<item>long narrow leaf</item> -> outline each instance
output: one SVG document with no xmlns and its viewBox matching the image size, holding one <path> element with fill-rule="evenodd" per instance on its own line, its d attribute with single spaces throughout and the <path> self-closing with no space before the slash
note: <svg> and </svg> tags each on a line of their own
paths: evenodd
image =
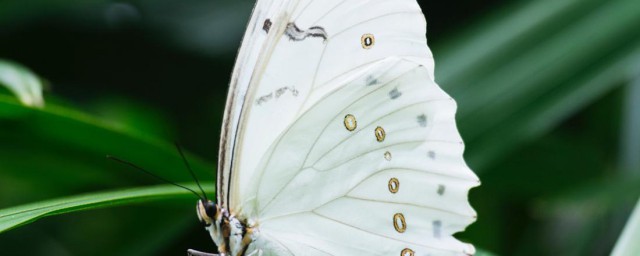
<svg viewBox="0 0 640 256">
<path fill-rule="evenodd" d="M 612 56 L 612 58 L 602 60 L 600 65 L 596 65 L 597 69 L 584 76 L 562 85 L 540 98 L 530 102 L 517 113 L 503 119 L 495 127 L 487 130 L 480 136 L 470 138 L 477 146 L 468 150 L 469 161 L 473 163 L 475 167 L 482 169 L 488 166 L 491 162 L 504 157 L 506 152 L 545 133 L 570 115 L 596 100 L 602 95 L 620 86 L 628 76 L 629 72 L 628 67 L 640 65 L 640 46 L 633 52 L 622 51 L 620 56 Z"/>
<path fill-rule="evenodd" d="M 468 154 L 470 164 L 479 172 L 518 146 L 534 139 L 555 126 L 571 114 L 590 104 L 621 84 L 629 75 L 629 68 L 637 65 L 619 68 L 625 64 L 634 64 L 638 58 L 637 51 L 640 47 L 640 34 L 634 32 L 640 21 L 640 11 L 637 7 L 637 1 L 629 0 L 602 1 L 598 0 L 586 1 L 562 0 L 535 2 L 514 8 L 502 18 L 478 25 L 476 29 L 478 34 L 469 34 L 444 43 L 456 46 L 444 46 L 436 58 L 439 64 L 437 77 L 460 104 L 459 114 L 460 130 L 470 147 Z M 612 70 L 614 64 L 619 70 Z"/>
<path fill-rule="evenodd" d="M 640 200 L 639 200 L 620 237 L 611 255 L 614 256 L 629 256 L 638 255 L 640 251 Z"/>
<path fill-rule="evenodd" d="M 85 210 L 117 206 L 121 205 L 153 201 L 183 199 L 197 200 L 191 192 L 175 186 L 167 185 L 160 186 L 137 188 L 88 194 L 33 203 L 0 210 L 0 233 L 22 226 L 48 216 Z M 207 193 L 210 197 L 214 195 L 212 190 L 208 190 Z M 189 187 L 197 191 L 195 184 L 190 184 Z M 208 187 L 214 187 L 211 183 Z"/>
<path fill-rule="evenodd" d="M 95 162 L 104 161 L 106 164 L 105 155 L 113 155 L 118 156 L 150 170 L 159 175 L 174 181 L 187 180 L 185 169 L 181 159 L 173 145 L 142 131 L 136 130 L 120 124 L 108 122 L 84 112 L 50 103 L 44 109 L 33 109 L 24 106 L 11 97 L 0 95 L 0 121 L 4 121 L 8 127 L 0 132 L 0 137 L 6 136 L 8 142 L 12 138 L 18 136 L 28 136 L 36 139 L 47 146 L 51 143 L 55 143 L 63 148 L 50 149 L 54 152 L 64 150 L 77 149 L 82 153 L 84 158 L 88 158 Z M 213 177 L 213 164 L 187 153 L 188 158 L 194 169 L 203 178 Z M 0 155 L 0 159 L 8 161 L 23 161 L 20 159 L 4 159 Z M 72 162 L 78 162 L 78 156 L 70 156 Z M 6 171 L 19 171 L 11 169 Z M 112 164 L 110 168 L 115 168 Z"/>
</svg>

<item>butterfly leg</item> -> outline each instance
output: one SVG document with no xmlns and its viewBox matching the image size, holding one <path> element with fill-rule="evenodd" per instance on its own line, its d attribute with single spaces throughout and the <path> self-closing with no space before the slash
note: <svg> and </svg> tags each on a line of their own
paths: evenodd
<svg viewBox="0 0 640 256">
<path fill-rule="evenodd" d="M 187 255 L 190 256 L 222 256 L 219 254 L 217 254 L 202 252 L 191 249 L 190 248 L 187 252 Z"/>
</svg>

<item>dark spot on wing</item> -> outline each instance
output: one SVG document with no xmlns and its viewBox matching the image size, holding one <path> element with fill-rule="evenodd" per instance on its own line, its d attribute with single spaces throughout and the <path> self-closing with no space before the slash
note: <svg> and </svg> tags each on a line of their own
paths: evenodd
<svg viewBox="0 0 640 256">
<path fill-rule="evenodd" d="M 272 23 L 270 19 L 266 19 L 264 22 L 263 26 L 263 30 L 268 33 L 269 32 L 272 25 Z"/>
<path fill-rule="evenodd" d="M 427 125 L 427 118 L 425 114 L 423 114 L 418 116 L 417 115 L 417 120 L 418 124 L 422 127 L 426 127 Z"/>
<path fill-rule="evenodd" d="M 389 92 L 389 97 L 393 100 L 394 100 L 400 97 L 403 94 L 396 88 L 393 89 L 393 90 Z"/>
<path fill-rule="evenodd" d="M 371 86 L 377 84 L 378 82 L 378 80 L 372 76 L 370 75 L 368 76 L 367 76 L 366 80 L 366 84 L 367 86 Z"/>
<path fill-rule="evenodd" d="M 433 235 L 435 238 L 439 238 L 441 237 L 441 233 L 442 223 L 440 220 L 435 220 L 437 221 L 433 221 L 432 226 L 433 224 Z"/>
<path fill-rule="evenodd" d="M 437 193 L 442 196 L 445 192 L 446 187 L 444 185 L 440 184 L 438 186 Z"/>
</svg>

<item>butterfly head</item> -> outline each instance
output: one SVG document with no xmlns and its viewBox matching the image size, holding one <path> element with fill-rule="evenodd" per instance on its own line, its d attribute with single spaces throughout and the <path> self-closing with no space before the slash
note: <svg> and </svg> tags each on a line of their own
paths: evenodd
<svg viewBox="0 0 640 256">
<path fill-rule="evenodd" d="M 206 226 L 208 226 L 212 224 L 216 218 L 215 217 L 218 210 L 216 204 L 213 202 L 209 200 L 205 201 L 206 200 L 199 199 L 197 204 L 197 208 L 196 209 L 198 217 L 201 223 L 202 223 Z"/>
</svg>

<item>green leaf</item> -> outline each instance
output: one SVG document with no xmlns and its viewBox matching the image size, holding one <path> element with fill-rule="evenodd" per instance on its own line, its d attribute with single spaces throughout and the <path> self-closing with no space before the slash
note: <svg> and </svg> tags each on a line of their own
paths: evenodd
<svg viewBox="0 0 640 256">
<path fill-rule="evenodd" d="M 614 256 L 630 256 L 637 255 L 640 251 L 640 200 L 639 200 L 624 229 L 622 234 L 619 239 L 611 255 Z"/>
<path fill-rule="evenodd" d="M 44 102 L 42 94 L 43 86 L 41 80 L 31 71 L 25 67 L 7 60 L 0 59 L 0 86 L 5 86 L 17 96 L 24 105 L 32 107 L 44 107 Z"/>
<path fill-rule="evenodd" d="M 597 180 L 588 184 L 577 186 L 572 186 L 563 193 L 559 193 L 554 195 L 548 199 L 539 201 L 536 207 L 538 212 L 538 216 L 546 214 L 554 214 L 571 209 L 589 209 L 590 214 L 604 215 L 618 209 L 631 201 L 635 200 L 635 197 L 640 194 L 640 177 L 617 177 L 607 179 Z"/>
<path fill-rule="evenodd" d="M 473 163 L 476 168 L 483 169 L 502 157 L 507 157 L 510 150 L 541 136 L 548 132 L 553 128 L 572 114 L 582 109 L 612 90 L 622 85 L 628 74 L 627 67 L 640 64 L 640 46 L 633 52 L 621 51 L 620 56 L 612 56 L 601 60 L 596 69 L 587 74 L 562 84 L 558 84 L 558 87 L 550 90 L 542 97 L 532 100 L 525 106 L 518 108 L 518 112 L 493 121 L 495 126 L 490 129 L 483 129 L 483 134 L 469 137 L 469 141 L 473 141 L 475 146 L 469 149 L 468 160 Z M 465 125 L 465 130 L 472 130 L 471 125 Z"/>
<path fill-rule="evenodd" d="M 161 186 L 127 189 L 107 192 L 93 193 L 82 195 L 50 200 L 28 204 L 0 210 L 0 233 L 22 226 L 48 216 L 58 215 L 65 213 L 130 204 L 164 200 L 172 200 L 185 199 L 194 200 L 194 195 L 185 189 L 170 185 L 163 185 Z M 214 190 L 207 190 L 207 195 L 214 196 Z M 188 187 L 197 191 L 195 184 L 188 185 Z M 210 183 L 208 187 L 214 187 Z"/>
<path fill-rule="evenodd" d="M 103 4 L 109 1 L 103 0 L 86 0 L 81 2 L 68 0 L 34 0 L 26 4 L 20 1 L 0 1 L 0 22 L 11 25 L 18 24 L 27 20 L 40 17 L 44 14 L 54 12 L 60 12 L 75 8 L 86 11 L 87 7 L 95 6 L 99 4 Z"/>
<path fill-rule="evenodd" d="M 634 31 L 640 22 L 640 11 L 635 0 L 602 1 L 598 0 L 577 1 L 573 0 L 529 2 L 513 6 L 493 15 L 485 22 L 479 22 L 467 33 L 435 46 L 437 66 L 436 71 L 439 82 L 459 103 L 459 127 L 465 141 L 471 146 L 467 154 L 470 165 L 480 173 L 513 150 L 539 137 L 573 114 L 622 84 L 637 72 L 640 46 L 640 35 Z"/>
<path fill-rule="evenodd" d="M 495 254 L 481 249 L 477 249 L 476 254 L 475 252 L 475 256 L 498 256 Z"/>
<path fill-rule="evenodd" d="M 127 99 L 121 96 L 117 97 L 111 96 L 106 96 L 98 99 L 91 103 L 90 107 L 95 113 L 99 114 L 101 119 L 107 122 L 127 126 L 128 129 L 132 129 L 142 131 L 146 134 L 161 138 L 176 133 L 172 130 L 173 126 L 165 119 L 163 113 L 160 113 L 157 108 L 153 108 L 137 100 L 131 99 Z"/>
<path fill-rule="evenodd" d="M 534 214 L 537 218 L 549 221 L 568 222 L 566 221 L 578 223 L 572 229 L 560 232 L 566 238 L 562 240 L 562 248 L 555 249 L 560 255 L 587 255 L 592 249 L 593 242 L 608 238 L 603 236 L 602 231 L 603 220 L 609 226 L 613 226 L 612 215 L 617 214 L 619 210 L 626 209 L 630 202 L 634 202 L 640 193 L 640 177 L 626 177 L 620 176 L 603 178 L 584 185 L 576 185 L 568 186 L 564 193 L 555 193 L 547 199 L 539 199 L 537 204 L 534 208 Z M 526 246 L 527 241 L 523 241 L 523 252 L 532 250 Z M 622 170 L 616 170 L 611 173 L 622 173 Z M 540 227 L 532 226 L 528 229 L 536 229 Z M 608 244 L 613 245 L 614 238 Z"/>
<path fill-rule="evenodd" d="M 0 95 L 0 120 L 3 128 L 0 133 L 4 145 L 0 149 L 0 160 L 6 168 L 0 176 L 13 178 L 25 177 L 32 182 L 41 180 L 52 186 L 62 187 L 43 177 L 52 176 L 53 180 L 60 179 L 62 183 L 70 182 L 79 186 L 88 186 L 84 181 L 91 180 L 103 185 L 97 177 L 109 176 L 113 179 L 119 177 L 125 184 L 134 185 L 126 180 L 136 180 L 124 174 L 137 172 L 121 165 L 111 164 L 105 159 L 105 155 L 114 155 L 132 162 L 156 174 L 173 181 L 184 181 L 191 180 L 174 146 L 167 142 L 172 138 L 159 138 L 125 124 L 103 120 L 90 114 L 59 105 L 51 102 L 44 109 L 32 109 L 24 106 L 11 97 Z M 203 179 L 210 179 L 214 176 L 213 165 L 196 156 L 186 154 L 195 172 Z M 18 191 L 5 191 L 11 187 L 0 187 L 0 191 L 10 195 Z M 32 180 L 27 178 L 33 176 Z"/>
</svg>

